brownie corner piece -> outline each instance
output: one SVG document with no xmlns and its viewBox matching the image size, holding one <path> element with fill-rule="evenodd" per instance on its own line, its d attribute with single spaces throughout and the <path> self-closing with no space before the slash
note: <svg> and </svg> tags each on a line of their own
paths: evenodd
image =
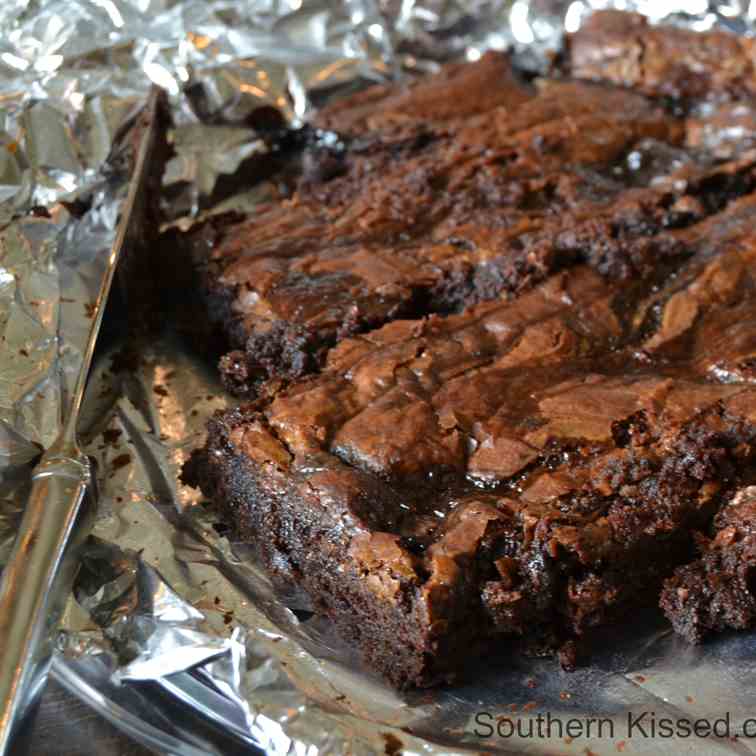
<svg viewBox="0 0 756 756">
<path fill-rule="evenodd" d="M 418 580 L 414 558 L 401 545 L 398 536 L 375 530 L 399 508 L 399 502 L 378 480 L 329 458 L 307 461 L 321 466 L 315 476 L 302 468 L 262 414 L 250 407 L 217 414 L 210 423 L 207 446 L 195 451 L 183 469 L 183 482 L 200 488 L 226 514 L 237 536 L 250 543 L 276 586 L 296 585 L 305 589 L 316 610 L 330 616 L 342 636 L 357 647 L 368 664 L 399 688 L 430 685 L 439 681 L 454 667 L 437 654 L 439 630 L 415 600 Z"/>
</svg>

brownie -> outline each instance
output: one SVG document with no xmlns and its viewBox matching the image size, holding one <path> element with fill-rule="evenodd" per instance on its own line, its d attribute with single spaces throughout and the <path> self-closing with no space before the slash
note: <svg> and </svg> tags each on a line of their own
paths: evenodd
<svg viewBox="0 0 756 756">
<path fill-rule="evenodd" d="M 527 81 L 513 72 L 506 56 L 490 53 L 475 64 L 453 65 L 413 84 L 376 87 L 323 110 L 315 124 L 340 135 L 315 133 L 301 158 L 301 174 L 294 194 L 248 217 L 218 217 L 182 239 L 208 314 L 232 350 L 220 361 L 225 384 L 251 401 L 213 416 L 206 441 L 184 467 L 184 481 L 203 490 L 241 540 L 249 544 L 276 583 L 302 586 L 316 611 L 328 616 L 371 666 L 398 687 L 431 685 L 454 677 L 478 648 L 514 636 L 534 651 L 560 648 L 569 667 L 577 639 L 643 605 L 661 603 L 677 630 L 695 641 L 711 630 L 750 625 L 754 614 L 750 489 L 756 482 L 756 235 L 756 154 L 746 66 L 736 55 L 731 65 L 706 50 L 747 49 L 732 36 L 656 28 L 631 15 L 600 13 L 568 41 L 562 78 Z M 738 131 L 723 136 L 721 126 L 736 116 Z"/>
<path fill-rule="evenodd" d="M 508 56 L 488 51 L 475 65 L 458 62 L 445 64 L 436 75 L 410 79 L 399 86 L 391 83 L 374 86 L 350 96 L 336 99 L 316 113 L 313 122 L 317 128 L 347 136 L 363 136 L 368 133 L 409 125 L 460 121 L 482 115 L 498 107 L 512 110 L 531 97 L 530 87 L 512 70 Z"/>
<path fill-rule="evenodd" d="M 684 227 L 716 211 L 731 198 L 749 192 L 753 185 L 753 156 L 731 147 L 724 161 L 685 143 L 703 140 L 703 125 L 674 117 L 645 96 L 595 83 L 548 80 L 531 87 L 515 79 L 504 55 L 491 53 L 476 63 L 454 68 L 456 78 L 485 81 L 483 94 L 439 102 L 438 82 L 452 75 L 445 70 L 399 95 L 387 96 L 385 88 L 366 102 L 376 113 L 349 121 L 339 109 L 325 113 L 324 122 L 358 130 L 363 122 L 383 124 L 383 128 L 354 137 L 339 150 L 320 144 L 305 153 L 299 188 L 292 198 L 268 205 L 250 217 L 220 216 L 182 237 L 183 254 L 191 259 L 195 278 L 191 286 L 202 293 L 205 311 L 184 318 L 214 323 L 229 351 L 219 363 L 226 387 L 240 396 L 252 396 L 269 376 L 290 379 L 320 369 L 329 350 L 347 336 L 371 330 L 395 319 L 449 313 L 505 293 L 516 294 L 553 272 L 584 261 L 616 279 L 629 279 L 658 255 L 647 239 L 665 228 Z M 434 119 L 414 119 L 405 98 L 426 104 Z M 492 70 L 502 81 L 503 96 L 490 95 Z M 399 102 L 408 112 L 400 119 L 393 109 Z"/>
</svg>

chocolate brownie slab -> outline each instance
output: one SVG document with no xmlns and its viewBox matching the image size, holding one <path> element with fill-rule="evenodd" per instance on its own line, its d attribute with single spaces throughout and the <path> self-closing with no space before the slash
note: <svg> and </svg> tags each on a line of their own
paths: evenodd
<svg viewBox="0 0 756 756">
<path fill-rule="evenodd" d="M 515 634 L 542 643 L 582 634 L 657 596 L 662 579 L 694 554 L 693 532 L 706 527 L 724 500 L 754 476 L 756 391 L 751 384 L 756 344 L 753 222 L 756 217 L 756 197 L 745 197 L 691 227 L 663 232 L 654 243 L 684 250 L 674 277 L 654 268 L 632 285 L 613 283 L 585 263 L 553 275 L 516 299 L 481 303 L 460 314 L 393 323 L 343 341 L 331 350 L 321 374 L 300 380 L 248 406 L 217 415 L 210 424 L 208 441 L 185 468 L 185 480 L 202 488 L 255 549 L 273 577 L 302 584 L 312 600 L 360 650 L 369 664 L 398 686 L 427 685 L 454 674 L 479 642 Z"/>
</svg>

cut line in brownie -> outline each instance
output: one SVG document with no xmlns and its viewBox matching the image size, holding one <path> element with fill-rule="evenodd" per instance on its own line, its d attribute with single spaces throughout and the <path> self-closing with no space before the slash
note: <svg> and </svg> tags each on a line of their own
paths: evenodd
<svg viewBox="0 0 756 756">
<path fill-rule="evenodd" d="M 738 488 L 753 482 L 756 435 L 756 282 L 754 278 L 756 197 L 745 197 L 689 228 L 668 231 L 656 242 L 684 250 L 675 276 L 639 275 L 632 285 L 612 282 L 585 263 L 555 274 L 514 300 L 485 302 L 444 318 L 392 322 L 366 334 L 346 339 L 331 350 L 321 374 L 298 380 L 245 407 L 218 414 L 210 423 L 207 445 L 186 465 L 185 478 L 212 499 L 277 580 L 298 582 L 372 666 L 398 686 L 431 684 L 456 673 L 478 644 L 500 637 L 521 636 L 538 645 L 586 635 L 591 627 L 613 621 L 630 608 L 656 600 L 663 579 L 694 555 L 694 537 Z"/>
<path fill-rule="evenodd" d="M 346 145 L 338 151 L 321 147 L 305 153 L 303 177 L 293 198 L 264 207 L 248 218 L 220 217 L 182 238 L 196 275 L 193 286 L 203 293 L 207 317 L 222 331 L 230 351 L 219 363 L 225 386 L 238 395 L 252 396 L 268 377 L 294 378 L 320 369 L 329 350 L 347 336 L 371 330 L 391 320 L 449 313 L 507 292 L 516 294 L 553 272 L 585 261 L 610 278 L 628 279 L 655 262 L 658 253 L 651 238 L 667 228 L 689 226 L 754 188 L 754 154 L 729 151 L 725 163 L 685 144 L 706 140 L 698 121 L 691 140 L 687 124 L 645 96 L 595 83 L 549 80 L 526 85 L 516 79 L 504 54 L 489 54 L 476 64 L 455 65 L 451 70 L 471 86 L 469 97 L 450 101 L 442 96 L 448 71 L 417 83 L 405 92 L 397 84 L 353 105 L 360 114 L 349 120 L 350 107 L 327 113 L 323 120 L 353 130 Z M 431 117 L 422 121 L 406 103 L 416 100 L 428 106 Z M 501 94 L 490 83 L 497 76 L 501 81 Z"/>
</svg>

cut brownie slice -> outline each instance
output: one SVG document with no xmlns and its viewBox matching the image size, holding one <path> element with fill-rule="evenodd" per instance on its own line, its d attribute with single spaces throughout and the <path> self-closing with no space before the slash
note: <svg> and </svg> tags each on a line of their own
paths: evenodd
<svg viewBox="0 0 756 756">
<path fill-rule="evenodd" d="M 703 554 L 701 559 L 678 569 L 666 583 L 661 599 L 661 605 L 676 631 L 691 642 L 698 643 L 710 633 L 730 629 L 743 630 L 756 625 L 756 486 L 749 486 L 740 490 L 716 518 L 717 530 L 712 540 L 702 539 L 700 544 Z M 756 421 L 755 406 L 750 402 L 741 409 Z"/>
<path fill-rule="evenodd" d="M 668 231 L 656 243 L 681 248 L 688 259 L 670 279 L 659 269 L 632 285 L 616 285 L 583 264 L 556 274 L 514 300 L 483 303 L 446 318 L 394 322 L 336 345 L 319 375 L 302 379 L 251 405 L 215 416 L 205 445 L 185 467 L 185 480 L 199 486 L 224 511 L 240 537 L 251 543 L 274 578 L 303 585 L 313 601 L 360 650 L 368 662 L 396 685 L 428 685 L 457 672 L 479 641 L 516 634 L 538 643 L 581 633 L 657 596 L 662 579 L 693 554 L 693 532 L 706 526 L 724 499 L 754 474 L 756 394 L 749 371 L 756 355 L 756 300 L 752 273 L 756 252 L 751 230 L 756 211 L 756 197 L 747 197 L 691 228 Z"/>
<path fill-rule="evenodd" d="M 684 102 L 704 98 L 717 100 L 756 96 L 756 41 L 749 37 L 716 30 L 704 33 L 670 26 L 652 27 L 643 15 L 612 10 L 593 13 L 577 32 L 568 36 L 566 42 L 566 61 L 569 74 L 576 77 L 609 82 L 654 96 L 671 97 Z"/>
</svg>

